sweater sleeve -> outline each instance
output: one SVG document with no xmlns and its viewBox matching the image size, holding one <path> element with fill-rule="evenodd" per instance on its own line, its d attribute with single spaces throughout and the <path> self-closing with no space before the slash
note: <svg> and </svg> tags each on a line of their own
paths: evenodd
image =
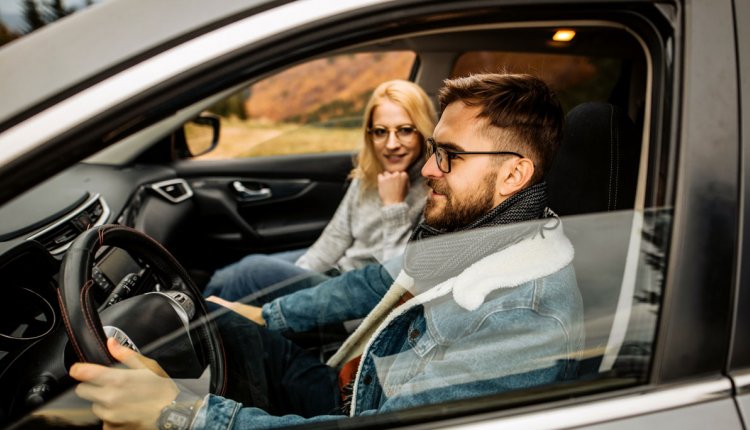
<svg viewBox="0 0 750 430">
<path fill-rule="evenodd" d="M 319 272 L 324 272 L 334 267 L 335 263 L 341 258 L 353 242 L 351 224 L 352 208 L 357 204 L 357 194 L 359 190 L 359 182 L 356 178 L 350 185 L 345 195 L 332 218 L 318 239 L 295 263 L 299 267 Z"/>
<path fill-rule="evenodd" d="M 394 257 L 402 254 L 413 229 L 418 222 L 426 202 L 426 190 L 422 179 L 412 182 L 406 201 L 392 205 L 382 206 L 381 213 L 383 225 L 382 234 L 382 261 L 387 261 Z"/>
</svg>

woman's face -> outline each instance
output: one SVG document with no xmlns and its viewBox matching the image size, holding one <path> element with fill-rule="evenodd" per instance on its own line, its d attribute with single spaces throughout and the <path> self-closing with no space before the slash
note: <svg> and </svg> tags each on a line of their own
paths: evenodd
<svg viewBox="0 0 750 430">
<path fill-rule="evenodd" d="M 392 101 L 386 99 L 374 108 L 372 115 L 372 125 L 369 131 L 376 155 L 382 164 L 385 171 L 392 172 L 405 171 L 422 155 L 422 140 L 411 118 L 405 109 Z"/>
</svg>

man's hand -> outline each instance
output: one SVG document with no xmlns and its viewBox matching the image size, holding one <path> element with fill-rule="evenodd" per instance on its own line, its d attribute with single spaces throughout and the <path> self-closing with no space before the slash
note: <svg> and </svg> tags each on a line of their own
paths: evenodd
<svg viewBox="0 0 750 430">
<path fill-rule="evenodd" d="M 87 363 L 77 363 L 72 366 L 69 373 L 71 377 L 81 382 L 76 388 L 75 392 L 79 397 L 91 401 L 94 414 L 104 421 L 104 428 L 154 429 L 162 409 L 173 401 L 179 393 L 179 389 L 162 368 L 155 361 L 143 356 L 120 344 L 113 338 L 108 338 L 107 347 L 114 358 L 128 367 L 126 368 L 116 368 Z"/>
<path fill-rule="evenodd" d="M 228 301 L 216 296 L 210 296 L 205 300 L 218 304 L 227 308 L 264 327 L 266 323 L 262 315 L 262 308 L 235 302 Z"/>
<path fill-rule="evenodd" d="M 409 178 L 406 172 L 400 171 L 402 172 L 383 172 L 378 175 L 378 190 L 380 198 L 384 206 L 396 204 L 403 202 L 405 200 L 409 190 Z"/>
</svg>

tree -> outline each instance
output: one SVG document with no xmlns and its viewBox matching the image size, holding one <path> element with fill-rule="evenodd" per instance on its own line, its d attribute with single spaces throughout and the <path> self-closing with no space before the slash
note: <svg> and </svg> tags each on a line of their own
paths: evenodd
<svg viewBox="0 0 750 430">
<path fill-rule="evenodd" d="M 27 25 L 27 28 L 26 32 L 31 32 L 40 28 L 47 24 L 42 17 L 42 13 L 40 12 L 39 7 L 35 0 L 24 0 L 23 5 L 23 15 Z"/>
</svg>

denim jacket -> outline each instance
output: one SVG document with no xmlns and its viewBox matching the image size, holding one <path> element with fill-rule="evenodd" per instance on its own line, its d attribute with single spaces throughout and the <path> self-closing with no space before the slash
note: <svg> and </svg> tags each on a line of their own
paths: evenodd
<svg viewBox="0 0 750 430">
<path fill-rule="evenodd" d="M 361 269 L 343 273 L 312 288 L 304 289 L 277 299 L 263 306 L 263 316 L 268 329 L 280 331 L 303 332 L 311 331 L 324 325 L 363 318 L 378 304 L 393 283 L 390 273 L 399 273 L 402 257 L 387 261 L 384 265 L 372 264 Z"/>
<path fill-rule="evenodd" d="M 351 416 L 366 415 L 537 386 L 571 378 L 576 374 L 576 361 L 580 356 L 584 343 L 583 308 L 572 265 L 573 248 L 559 227 L 543 235 L 527 239 L 480 260 L 460 274 L 418 294 L 388 314 L 365 346 L 355 384 Z M 342 416 L 320 416 L 308 419 L 291 415 L 276 418 L 257 408 L 245 408 L 231 400 L 209 394 L 198 416 L 196 427 L 215 428 L 270 428 L 342 418 Z M 409 278 L 402 271 L 395 283 L 409 284 Z M 379 275 L 375 267 L 368 275 Z"/>
</svg>

